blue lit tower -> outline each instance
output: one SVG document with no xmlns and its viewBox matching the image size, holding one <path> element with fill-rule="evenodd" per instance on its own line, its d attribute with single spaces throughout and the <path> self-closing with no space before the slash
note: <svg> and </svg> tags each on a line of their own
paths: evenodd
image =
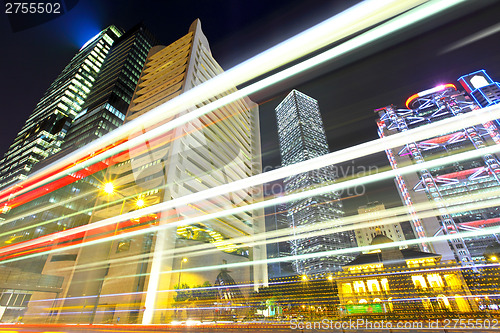
<svg viewBox="0 0 500 333">
<path fill-rule="evenodd" d="M 73 58 L 47 90 L 22 128 L 0 162 L 0 188 L 6 187 L 20 180 L 25 179 L 35 164 L 47 157 L 59 151 L 71 122 L 80 111 L 98 76 L 107 55 L 116 39 L 122 35 L 121 31 L 114 26 L 110 26 L 102 31 L 86 43 Z"/>
<path fill-rule="evenodd" d="M 277 121 L 282 165 L 286 166 L 327 154 L 329 150 L 318 104 L 316 100 L 296 90 L 292 90 L 276 108 Z M 288 204 L 287 220 L 295 238 L 291 242 L 291 255 L 300 255 L 328 251 L 338 249 L 355 247 L 354 236 L 351 232 L 332 233 L 320 236 L 308 236 L 309 232 L 304 230 L 317 224 L 336 220 L 344 215 L 339 193 L 329 193 L 312 197 Z M 285 194 L 306 190 L 329 183 L 334 182 L 336 175 L 333 168 L 327 167 L 288 177 L 284 180 Z M 299 259 L 294 262 L 294 270 L 301 274 L 319 274 L 338 269 L 352 258 L 345 256 L 327 256 L 319 256 L 306 259 Z"/>
<path fill-rule="evenodd" d="M 464 265 L 483 259 L 483 254 L 487 247 L 498 240 L 494 233 L 471 237 L 460 237 L 462 232 L 479 230 L 500 226 L 500 209 L 496 207 L 485 207 L 465 211 L 457 209 L 457 205 L 469 202 L 473 197 L 500 187 L 500 165 L 497 156 L 488 153 L 478 158 L 451 163 L 428 169 L 422 168 L 419 172 L 397 176 L 395 180 L 404 204 L 407 206 L 411 223 L 417 239 L 422 238 L 421 250 L 443 254 L 443 259 L 455 259 Z M 467 113 L 498 102 L 498 83 L 492 81 L 483 70 L 463 77 L 459 79 L 472 97 L 460 91 L 452 84 L 446 84 L 414 94 L 406 102 L 406 108 L 397 108 L 392 105 L 376 110 L 380 118 L 377 123 L 379 128 L 379 135 L 383 137 L 412 129 L 433 122 Z M 415 142 L 385 151 L 393 169 L 397 170 L 399 165 L 418 164 L 446 155 L 468 150 L 479 149 L 491 145 L 500 144 L 500 138 L 497 127 L 491 121 L 443 134 L 426 140 Z M 414 204 L 429 202 L 435 204 L 434 216 L 422 216 Z M 423 241 L 436 235 L 450 235 L 452 240 L 437 242 Z"/>
</svg>

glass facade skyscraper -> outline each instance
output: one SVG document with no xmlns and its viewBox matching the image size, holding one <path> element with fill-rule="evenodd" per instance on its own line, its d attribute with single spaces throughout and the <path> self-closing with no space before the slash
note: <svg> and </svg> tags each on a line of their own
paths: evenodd
<svg viewBox="0 0 500 333">
<path fill-rule="evenodd" d="M 316 256 L 301 260 L 300 256 L 315 253 L 339 249 L 355 247 L 354 235 L 351 231 L 331 233 L 320 236 L 309 236 L 307 228 L 321 223 L 330 224 L 344 215 L 339 193 L 328 193 L 289 203 L 287 209 L 287 220 L 294 238 L 291 242 L 291 254 L 299 257 L 294 263 L 294 268 L 297 273 L 304 274 L 320 274 L 340 269 L 340 266 L 353 259 L 348 256 Z M 329 150 L 318 104 L 316 100 L 296 90 L 292 90 L 276 108 L 279 142 L 282 161 L 282 165 L 286 166 L 327 154 Z M 284 180 L 284 193 L 289 194 L 310 189 L 333 182 L 336 177 L 335 171 L 331 166 L 288 177 Z"/>
<path fill-rule="evenodd" d="M 143 25 L 137 25 L 116 39 L 109 50 L 98 75 L 92 83 L 92 88 L 88 93 L 84 103 L 61 141 L 60 151 L 47 157 L 32 167 L 31 172 L 35 172 L 53 162 L 61 160 L 68 154 L 105 135 L 123 124 L 128 107 L 150 48 L 159 42 Z M 78 179 L 73 183 L 36 198 L 1 214 L 3 220 L 2 229 L 3 234 L 0 238 L 0 244 L 13 244 L 55 233 L 87 224 L 91 217 L 91 211 L 101 184 L 102 172 L 98 172 L 89 177 Z M 5 269 L 20 270 L 18 281 L 24 293 L 30 297 L 34 291 L 39 290 L 28 283 L 35 276 L 49 276 L 42 271 L 47 262 L 46 257 L 41 256 L 32 259 L 6 265 Z M 25 306 L 10 310 L 4 315 L 5 319 L 16 316 L 25 311 Z M 61 256 L 63 263 L 70 265 L 75 263 L 72 256 Z M 56 279 L 64 279 L 55 272 Z"/>
<path fill-rule="evenodd" d="M 26 178 L 35 164 L 47 157 L 59 151 L 72 121 L 80 111 L 93 87 L 109 51 L 116 40 L 122 35 L 122 31 L 114 26 L 110 26 L 91 39 L 83 46 L 48 89 L 3 157 L 0 161 L 0 188 L 4 188 L 18 181 Z"/>
<path fill-rule="evenodd" d="M 129 30 L 117 40 L 106 59 L 101 72 L 87 100 L 83 106 L 81 112 L 77 115 L 70 128 L 62 148 L 72 150 L 82 147 L 86 144 L 108 133 L 122 124 L 125 120 L 125 116 L 148 53 L 152 46 L 161 44 L 144 25 L 140 24 Z"/>
</svg>

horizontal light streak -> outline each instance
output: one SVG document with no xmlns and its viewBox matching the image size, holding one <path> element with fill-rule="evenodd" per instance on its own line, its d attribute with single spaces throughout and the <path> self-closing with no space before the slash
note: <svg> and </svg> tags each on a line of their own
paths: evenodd
<svg viewBox="0 0 500 333">
<path fill-rule="evenodd" d="M 236 243 L 248 246 L 264 245 L 296 239 L 327 235 L 338 232 L 352 231 L 373 226 L 371 221 L 374 217 L 372 213 L 365 213 L 334 220 L 319 223 L 301 228 L 300 233 L 295 235 L 290 235 L 291 231 L 287 229 L 278 230 L 258 235 L 235 238 L 224 242 L 231 243 Z M 450 214 L 493 207 L 500 206 L 500 189 L 496 189 L 491 191 L 484 191 L 470 195 L 467 198 L 459 197 L 447 199 L 442 201 Z M 199 245 L 176 249 L 162 252 L 162 257 L 167 258 L 171 257 L 200 256 L 219 251 L 209 244 Z M 376 215 L 378 226 L 403 222 L 408 221 L 407 210 L 406 206 L 402 206 L 385 210 Z M 424 218 L 435 217 L 440 207 L 434 202 L 425 202 L 414 205 L 420 218 Z M 78 270 L 86 268 L 90 269 L 107 264 L 118 264 L 125 261 L 129 262 L 137 258 L 128 258 L 109 260 L 104 262 L 78 266 Z M 349 248 L 350 253 L 365 251 L 362 247 Z M 126 278 L 139 275 L 127 275 L 116 278 Z M 176 273 L 180 271 L 169 271 L 162 274 Z M 493 197 L 495 199 L 484 200 Z M 469 203 L 462 203 L 465 201 L 469 201 Z M 145 276 L 150 274 L 141 274 Z"/>
<path fill-rule="evenodd" d="M 185 206 L 189 204 L 235 191 L 267 183 L 300 173 L 351 160 L 371 154 L 404 145 L 408 143 L 430 138 L 492 120 L 500 118 L 500 105 L 494 105 L 489 107 L 439 121 L 404 132 L 381 138 L 365 143 L 292 165 L 236 181 L 196 193 L 191 194 L 139 210 L 64 231 L 58 233 L 56 237 L 65 237 L 75 233 L 82 232 L 165 210 Z M 23 247 L 44 241 L 54 241 L 56 236 L 52 235 L 47 235 L 31 241 L 24 242 Z M 7 249 L 16 249 L 15 244 Z M 248 205 L 242 211 L 251 209 Z M 0 254 L 6 250 L 0 248 Z M 413 167 L 419 169 L 418 165 Z M 0 233 L 0 237 L 5 235 Z"/>
<path fill-rule="evenodd" d="M 132 121 L 122 126 L 105 136 L 67 156 L 64 161 L 57 162 L 35 173 L 31 177 L 12 186 L 0 192 L 0 202 L 5 200 L 4 196 L 14 192 L 18 194 L 25 192 L 60 177 L 56 175 L 43 179 L 55 171 L 68 166 L 67 161 L 79 161 L 83 159 L 88 160 L 64 171 L 69 174 L 95 162 L 97 157 L 102 159 L 102 154 L 90 159 L 86 159 L 96 152 L 137 132 L 138 128 L 146 128 L 156 125 L 160 121 L 202 102 L 231 90 L 235 87 L 321 48 L 375 25 L 425 2 L 425 0 L 410 0 L 406 1 L 392 0 L 370 0 L 355 6 L 291 38 L 194 88 L 189 90 Z M 448 1 L 434 1 L 432 5 L 420 10 L 420 19 L 458 4 L 460 0 Z M 201 115 L 193 116 L 191 112 L 175 120 L 184 124 Z M 123 151 L 129 147 L 112 148 L 112 153 L 108 152 L 107 157 L 115 154 L 117 149 Z M 37 177 L 41 180 L 35 184 L 27 186 Z M 208 112 L 218 108 L 212 106 Z M 232 101 L 240 98 L 236 97 Z"/>
<path fill-rule="evenodd" d="M 394 178 L 398 174 L 402 174 L 413 173 L 425 169 L 436 167 L 443 164 L 451 164 L 457 161 L 469 159 L 500 151 L 500 146 L 496 145 L 475 150 L 468 151 L 434 160 L 408 166 L 395 170 L 391 170 L 318 188 L 306 191 L 272 199 L 201 216 L 191 218 L 128 233 L 127 237 L 173 228 L 183 225 L 192 224 L 239 213 L 245 211 L 263 208 L 330 192 L 336 191 L 382 180 Z M 100 225 L 101 227 L 164 210 L 178 206 L 175 199 L 170 201 L 161 203 L 153 206 L 83 226 L 60 232 L 57 238 L 53 235 L 44 236 L 22 244 L 17 244 L 0 249 L 0 254 L 5 253 L 7 251 L 22 250 L 22 248 L 51 240 L 56 240 L 60 237 L 65 237 L 72 234 L 94 229 Z M 123 238 L 123 235 L 116 235 L 102 240 L 98 240 L 54 250 L 43 252 L 45 254 L 59 252 L 69 249 L 81 247 L 118 239 Z M 4 263 L 10 262 L 41 255 L 42 254 L 32 254 L 24 257 L 5 260 Z M 296 173 L 305 172 L 300 170 L 295 170 Z M 410 130 L 404 133 L 409 134 Z"/>
<path fill-rule="evenodd" d="M 68 173 L 74 172 L 83 167 L 93 163 L 96 158 L 110 157 L 124 149 L 133 147 L 138 144 L 151 139 L 187 122 L 220 107 L 289 77 L 343 54 L 363 45 L 371 40 L 375 40 L 395 30 L 406 26 L 425 17 L 428 13 L 443 10 L 442 6 L 449 6 L 451 2 L 445 4 L 438 2 L 429 7 L 418 8 L 378 27 L 326 52 L 263 80 L 201 108 L 151 131 L 110 150 L 98 156 L 67 170 Z M 306 171 L 332 164 L 330 158 L 323 158 L 319 160 L 311 160 L 285 168 L 265 173 L 267 180 L 261 180 L 260 184 L 285 177 L 292 174 L 279 177 L 280 174 L 286 173 L 286 169 L 293 172 L 296 167 L 309 164 L 310 168 Z M 247 185 L 247 179 L 229 184 L 225 187 L 218 187 L 218 193 L 211 194 L 207 193 L 207 197 L 214 196 L 255 185 Z M 345 158 L 336 158 L 335 162 L 337 163 L 363 156 L 363 154 L 347 155 L 348 150 L 344 150 Z M 186 195 L 184 202 L 191 202 L 201 200 Z M 372 142 L 371 146 L 375 148 L 380 147 L 378 142 Z M 204 191 L 197 193 L 194 197 L 203 197 Z M 464 126 L 458 126 L 464 128 L 468 121 L 464 119 Z M 36 226 L 51 223 L 46 221 Z M 384 149 L 396 147 L 387 145 Z M 396 140 L 395 136 L 391 136 L 390 140 Z M 271 179 L 272 175 L 276 175 L 275 179 Z M 492 120 L 500 117 L 487 118 Z M 372 150 L 373 153 L 382 150 Z M 8 233 L 11 234 L 16 232 L 15 230 Z M 414 140 L 419 140 L 417 135 Z M 405 138 L 405 134 L 399 137 Z M 395 145 L 402 145 L 408 142 Z M 26 227 L 22 230 L 30 229 Z"/>
</svg>

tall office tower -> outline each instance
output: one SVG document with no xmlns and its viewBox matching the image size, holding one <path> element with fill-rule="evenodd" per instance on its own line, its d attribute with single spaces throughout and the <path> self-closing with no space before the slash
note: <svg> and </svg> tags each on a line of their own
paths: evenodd
<svg viewBox="0 0 500 333">
<path fill-rule="evenodd" d="M 110 26 L 91 39 L 83 46 L 48 89 L 34 110 L 0 162 L 0 188 L 4 188 L 20 180 L 25 179 L 34 165 L 48 156 L 58 152 L 71 122 L 81 110 L 94 84 L 111 47 L 117 38 L 121 36 L 122 32 L 114 26 Z"/>
<path fill-rule="evenodd" d="M 328 154 L 329 150 L 318 104 L 316 100 L 296 90 L 292 90 L 276 108 L 279 142 L 282 161 L 282 165 L 286 166 L 323 155 Z M 300 255 L 327 251 L 355 247 L 354 236 L 352 232 L 343 232 L 331 233 L 320 236 L 308 236 L 308 232 L 301 231 L 305 228 L 333 221 L 344 215 L 339 193 L 327 193 L 287 204 L 287 218 L 289 225 L 295 236 L 291 243 L 291 255 Z M 333 182 L 336 176 L 332 167 L 326 167 L 289 177 L 284 180 L 285 194 L 289 194 Z M 299 259 L 294 262 L 294 268 L 297 273 L 304 274 L 319 274 L 338 269 L 353 258 L 348 256 L 319 256 L 317 258 Z"/>
<path fill-rule="evenodd" d="M 71 125 L 59 152 L 48 157 L 34 166 L 32 170 L 35 171 L 63 158 L 70 152 L 95 140 L 123 124 L 128 107 L 150 48 L 158 43 L 153 35 L 142 25 L 137 25 L 118 38 L 110 50 L 102 66 L 99 74 L 80 112 Z M 5 236 L 0 236 L 0 243 L 12 244 L 84 225 L 89 222 L 96 195 L 99 191 L 102 173 L 97 172 L 91 177 L 81 177 L 66 187 L 67 182 L 60 182 L 62 186 L 52 185 L 52 191 L 12 209 L 6 214 L 1 214 L 5 220 L 2 226 L 2 231 Z M 28 279 L 33 279 L 32 274 L 57 275 L 61 278 L 70 278 L 59 272 L 47 273 L 45 257 L 31 259 L 10 264 L 24 272 L 28 271 L 31 275 L 25 274 Z M 34 301 L 44 296 L 36 292 L 28 281 L 18 278 L 18 284 L 25 284 L 28 289 L 23 291 Z M 17 317 L 22 308 L 15 312 L 12 307 L 5 315 L 5 320 L 11 317 Z M 58 260 L 58 264 L 73 265 L 74 261 L 68 260 L 64 261 Z M 63 254 L 50 259 L 65 258 Z M 48 267 L 54 266 L 49 262 Z"/>
<path fill-rule="evenodd" d="M 62 287 L 67 298 L 47 305 L 41 301 L 34 305 L 32 313 L 55 313 L 53 319 L 62 322 L 95 323 L 99 322 L 144 323 L 158 323 L 175 318 L 186 319 L 184 312 L 172 310 L 178 285 L 193 287 L 205 283 L 220 283 L 220 270 L 212 268 L 224 265 L 239 264 L 239 268 L 224 272 L 237 282 L 248 283 L 253 280 L 256 286 L 267 283 L 266 249 L 264 244 L 249 245 L 249 240 L 256 234 L 263 238 L 265 230 L 263 210 L 244 208 L 259 199 L 262 192 L 259 188 L 246 188 L 209 198 L 193 200 L 170 209 L 157 211 L 119 223 L 98 232 L 121 236 L 116 241 L 99 243 L 91 246 L 69 250 L 76 260 L 69 275 L 69 283 Z M 242 98 L 218 108 L 207 114 L 138 143 L 141 133 L 149 134 L 170 125 L 169 121 L 176 120 L 237 90 L 233 89 L 177 111 L 166 108 L 180 95 L 223 72 L 213 57 L 198 20 L 191 25 L 188 34 L 168 46 L 155 46 L 150 51 L 126 116 L 125 121 L 138 123 L 128 138 L 136 143 L 119 162 L 107 170 L 106 177 L 113 180 L 113 190 L 99 196 L 89 226 L 96 222 L 137 211 L 144 207 L 169 202 L 261 173 L 258 106 L 247 98 Z M 50 255 L 44 271 L 48 273 L 61 268 L 62 261 L 52 261 L 54 255 Z M 202 315 L 214 317 L 213 302 L 208 309 L 189 314 L 191 318 Z M 152 113 L 156 114 L 157 123 L 143 127 L 141 120 L 150 119 Z M 71 309 L 86 307 L 89 311 L 78 313 Z M 85 240 L 96 236 L 95 231 L 86 233 Z M 156 112 L 155 107 L 163 108 L 161 114 Z M 213 218 L 206 218 L 211 214 L 220 214 Z M 223 213 L 229 209 L 235 210 L 229 214 Z"/>
<path fill-rule="evenodd" d="M 500 186 L 500 165 L 496 155 L 486 154 L 481 157 L 447 164 L 428 169 L 423 169 L 416 173 L 396 176 L 396 183 L 403 201 L 408 208 L 411 223 L 416 237 L 421 238 L 442 234 L 453 236 L 449 241 L 422 242 L 420 246 L 423 250 L 442 254 L 443 258 L 450 259 L 454 258 L 463 264 L 470 264 L 475 260 L 482 260 L 483 253 L 487 246 L 497 241 L 496 234 L 482 235 L 464 238 L 455 237 L 464 231 L 478 230 L 500 225 L 500 209 L 496 207 L 458 210 L 457 205 L 464 204 L 485 193 Z M 480 107 L 465 93 L 458 91 L 453 84 L 445 84 L 413 95 L 406 102 L 406 109 L 399 109 L 393 106 L 389 106 L 376 110 L 381 118 L 378 120 L 379 134 L 382 137 L 401 132 L 436 121 L 476 110 Z M 465 128 L 456 132 L 444 133 L 440 136 L 417 142 L 412 142 L 404 146 L 385 151 L 394 170 L 403 165 L 417 164 L 459 151 L 477 149 L 500 143 L 498 130 L 491 121 L 486 123 Z M 435 212 L 436 216 L 421 218 L 414 204 L 433 202 L 436 207 Z"/>
<path fill-rule="evenodd" d="M 74 149 L 79 148 L 108 133 L 123 124 L 125 116 L 148 53 L 152 46 L 161 44 L 143 24 L 138 24 L 120 37 L 110 51 L 104 63 L 100 74 L 81 111 L 72 123 L 61 149 Z"/>
<path fill-rule="evenodd" d="M 289 227 L 287 217 L 286 205 L 276 205 L 266 210 L 266 229 L 268 234 L 279 233 L 281 236 L 283 231 L 288 231 Z M 277 262 L 272 262 L 268 264 L 269 276 L 271 278 L 276 278 L 294 275 L 295 274 L 290 261 L 279 261 Z M 287 241 L 282 241 L 280 242 L 272 242 L 267 245 L 267 254 L 269 259 L 282 258 L 289 257 L 291 253 L 290 250 L 290 243 Z"/>
<path fill-rule="evenodd" d="M 406 240 L 400 224 L 398 223 L 393 223 L 389 224 L 385 223 L 378 213 L 385 211 L 385 204 L 376 201 L 374 202 L 370 202 L 365 205 L 358 207 L 358 214 L 367 214 L 366 219 L 370 225 L 369 227 L 356 229 L 355 233 L 357 244 L 360 247 L 370 245 L 373 239 L 378 233 L 388 237 L 395 242 L 400 242 Z M 400 249 L 404 247 L 400 245 Z"/>
<path fill-rule="evenodd" d="M 82 106 L 83 110 L 78 114 L 68 130 L 59 152 L 54 154 L 33 166 L 33 171 L 42 168 L 55 161 L 63 158 L 69 152 L 91 142 L 116 128 L 122 124 L 147 55 L 152 45 L 157 43 L 151 33 L 139 24 L 117 39 L 109 51 L 98 75 L 94 82 L 85 102 Z M 51 192 L 50 195 L 42 196 L 13 209 L 2 216 L 8 220 L 2 226 L 3 232 L 23 228 L 62 216 L 68 216 L 51 224 L 45 224 L 38 228 L 37 232 L 28 229 L 28 234 L 24 233 L 18 240 L 26 240 L 63 229 L 70 228 L 87 223 L 89 218 L 88 213 L 78 214 L 78 210 L 83 210 L 96 200 L 90 198 L 83 200 L 85 195 L 95 190 L 100 184 L 90 177 L 76 181 L 71 186 L 67 186 Z M 76 195 L 81 196 L 82 200 L 76 200 Z M 73 199 L 71 204 L 67 203 L 68 198 Z M 13 237 L 9 235 L 7 239 Z"/>
</svg>

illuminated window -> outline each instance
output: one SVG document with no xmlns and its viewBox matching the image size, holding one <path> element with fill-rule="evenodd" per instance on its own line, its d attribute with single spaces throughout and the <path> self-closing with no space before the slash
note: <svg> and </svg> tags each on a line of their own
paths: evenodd
<svg viewBox="0 0 500 333">
<path fill-rule="evenodd" d="M 461 284 L 459 278 L 454 274 L 446 274 L 444 276 L 446 283 L 449 287 L 456 288 L 461 286 Z"/>
<path fill-rule="evenodd" d="M 442 310 L 451 310 L 451 306 L 446 296 L 442 295 L 438 295 L 437 299 L 440 306 Z"/>
<path fill-rule="evenodd" d="M 489 84 L 485 78 L 482 76 L 476 75 L 470 79 L 470 81 L 474 88 L 477 89 L 488 85 Z"/>
<path fill-rule="evenodd" d="M 342 286 L 342 293 L 347 294 L 351 294 L 352 292 L 352 287 L 350 283 L 343 283 Z"/>
<path fill-rule="evenodd" d="M 441 276 L 438 274 L 430 274 L 426 276 L 429 283 L 429 285 L 433 288 L 440 288 L 444 286 Z"/>
<path fill-rule="evenodd" d="M 412 280 L 416 289 L 426 289 L 427 287 L 427 285 L 424 277 L 420 275 L 414 275 L 416 276 L 412 276 Z"/>
<path fill-rule="evenodd" d="M 385 291 L 389 291 L 389 287 L 388 280 L 387 278 L 385 278 L 381 279 L 382 290 L 383 289 Z"/>
<path fill-rule="evenodd" d="M 365 285 L 363 281 L 354 281 L 353 285 L 356 293 L 362 293 L 366 292 L 366 290 Z"/>
<path fill-rule="evenodd" d="M 376 292 L 380 292 L 380 286 L 378 280 L 367 280 L 367 286 L 369 291 L 373 293 Z"/>
<path fill-rule="evenodd" d="M 389 310 L 392 311 L 394 310 L 392 300 L 393 298 L 392 297 L 388 299 L 388 302 Z"/>
<path fill-rule="evenodd" d="M 367 300 L 366 299 L 363 299 L 359 300 L 359 303 L 362 304 L 366 304 L 367 302 Z"/>
<path fill-rule="evenodd" d="M 456 294 L 455 296 L 455 300 L 459 309 L 459 311 L 464 312 L 470 312 L 471 310 L 469 305 L 467 301 L 461 296 Z"/>
<path fill-rule="evenodd" d="M 422 302 L 425 309 L 428 310 L 433 310 L 432 305 L 429 298 L 427 297 L 423 298 L 422 297 Z"/>
</svg>

